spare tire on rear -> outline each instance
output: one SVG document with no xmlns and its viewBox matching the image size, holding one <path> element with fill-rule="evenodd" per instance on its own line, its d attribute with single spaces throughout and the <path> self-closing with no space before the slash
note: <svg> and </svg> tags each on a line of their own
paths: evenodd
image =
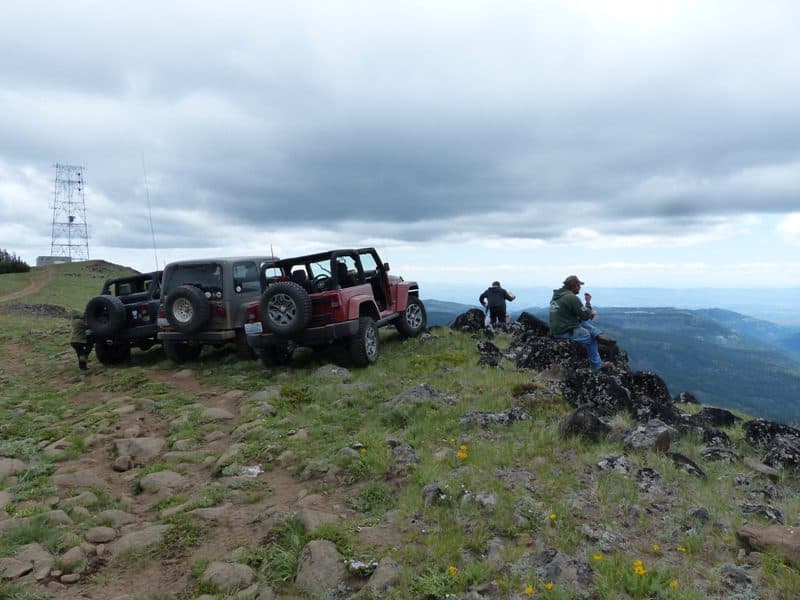
<svg viewBox="0 0 800 600">
<path fill-rule="evenodd" d="M 211 317 L 211 305 L 201 289 L 193 286 L 181 286 L 169 293 L 165 302 L 167 320 L 177 330 L 184 333 L 195 333 L 204 327 Z"/>
<path fill-rule="evenodd" d="M 292 282 L 279 282 L 269 286 L 262 296 L 259 306 L 262 324 L 266 330 L 279 335 L 288 336 L 297 334 L 304 330 L 311 323 L 312 309 L 312 303 L 308 292 L 299 284 Z"/>
<path fill-rule="evenodd" d="M 89 301 L 86 307 L 86 319 L 88 328 L 92 330 L 97 336 L 112 336 L 123 327 L 126 321 L 126 313 L 124 304 L 118 297 L 110 295 L 101 295 L 93 298 Z"/>
</svg>

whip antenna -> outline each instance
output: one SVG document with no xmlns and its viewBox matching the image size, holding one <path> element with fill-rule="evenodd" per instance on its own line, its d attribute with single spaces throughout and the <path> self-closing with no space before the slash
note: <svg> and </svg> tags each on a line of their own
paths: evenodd
<svg viewBox="0 0 800 600">
<path fill-rule="evenodd" d="M 144 176 L 144 180 L 149 221 L 150 225 L 152 241 L 153 246 L 156 270 L 158 270 L 159 266 L 157 254 L 156 241 L 154 231 L 151 209 L 151 205 L 148 182 L 147 179 L 147 174 L 145 166 L 144 156 L 142 153 L 142 165 Z"/>
</svg>

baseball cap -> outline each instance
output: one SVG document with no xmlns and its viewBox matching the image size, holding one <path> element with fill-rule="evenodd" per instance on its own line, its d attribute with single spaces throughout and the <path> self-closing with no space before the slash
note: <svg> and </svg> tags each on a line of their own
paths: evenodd
<svg viewBox="0 0 800 600">
<path fill-rule="evenodd" d="M 576 275 L 570 275 L 564 280 L 563 285 L 566 286 L 572 285 L 576 283 L 580 285 L 584 285 L 584 282 L 579 279 Z"/>
</svg>

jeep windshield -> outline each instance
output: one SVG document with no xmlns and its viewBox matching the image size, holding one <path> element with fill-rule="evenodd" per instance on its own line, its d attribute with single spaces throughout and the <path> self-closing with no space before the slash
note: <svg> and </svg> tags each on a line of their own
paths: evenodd
<svg viewBox="0 0 800 600">
<path fill-rule="evenodd" d="M 164 283 L 164 289 L 167 294 L 173 290 L 183 285 L 191 285 L 199 288 L 205 292 L 221 292 L 223 288 L 223 273 L 222 266 L 216 263 L 205 263 L 201 264 L 186 265 L 186 264 L 177 265 L 168 273 L 168 278 Z"/>
</svg>

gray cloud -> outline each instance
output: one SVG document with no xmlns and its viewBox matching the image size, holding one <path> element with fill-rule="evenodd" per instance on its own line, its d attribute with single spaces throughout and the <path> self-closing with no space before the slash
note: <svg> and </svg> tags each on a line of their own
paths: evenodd
<svg viewBox="0 0 800 600">
<path fill-rule="evenodd" d="M 553 239 L 579 221 L 612 236 L 652 233 L 702 231 L 723 215 L 796 212 L 800 185 L 800 117 L 796 110 L 800 94 L 796 68 L 800 58 L 796 3 L 705 3 L 653 19 L 632 7 L 616 23 L 562 10 L 559 3 L 491 3 L 422 12 L 419 4 L 385 7 L 309 2 L 288 10 L 284 3 L 212 5 L 202 4 L 125 3 L 109 8 L 81 2 L 58 8 L 32 2 L 5 7 L 0 32 L 0 124 L 4 140 L 0 159 L 13 169 L 34 168 L 46 180 L 56 159 L 86 163 L 88 188 L 103 199 L 93 232 L 103 245 L 146 246 L 150 243 L 142 164 L 145 159 L 157 232 L 163 243 L 186 247 L 205 244 L 220 224 L 269 228 L 300 225 L 348 232 L 366 226 L 379 235 L 411 241 L 434 240 L 454 234 L 496 235 L 501 230 L 518 238 Z M 189 220 L 179 211 L 192 211 L 205 216 Z"/>
</svg>

